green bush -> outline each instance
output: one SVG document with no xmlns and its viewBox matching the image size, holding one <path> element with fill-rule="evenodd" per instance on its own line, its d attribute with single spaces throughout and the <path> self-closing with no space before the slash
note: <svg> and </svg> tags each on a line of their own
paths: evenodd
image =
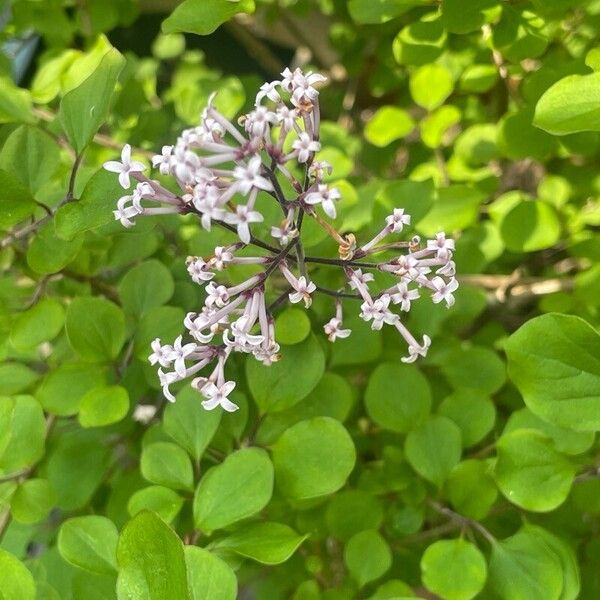
<svg viewBox="0 0 600 600">
<path fill-rule="evenodd" d="M 182 0 L 42 0 L 14 0 L 0 5 L 0 215 L 0 599 L 232 600 L 236 598 L 315 600 L 409 598 L 533 600 L 596 600 L 600 595 L 600 448 L 594 434 L 600 429 L 599 268 L 600 48 L 599 0 Z"/>
</svg>

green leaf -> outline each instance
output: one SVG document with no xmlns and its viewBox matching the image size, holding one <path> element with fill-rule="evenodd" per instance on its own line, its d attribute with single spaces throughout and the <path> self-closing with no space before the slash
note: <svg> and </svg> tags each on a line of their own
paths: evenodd
<svg viewBox="0 0 600 600">
<path fill-rule="evenodd" d="M 498 148 L 504 156 L 513 160 L 528 158 L 534 158 L 541 161 L 546 159 L 558 150 L 558 141 L 549 134 L 533 126 L 533 110 L 527 109 L 512 113 L 507 113 L 498 124 Z"/>
<path fill-rule="evenodd" d="M 578 317 L 551 313 L 528 321 L 510 337 L 505 347 L 508 359 L 510 377 L 521 393 L 529 409 L 539 417 L 555 425 L 579 431 L 600 431 L 600 340 L 600 336 L 591 326 Z"/>
<path fill-rule="evenodd" d="M 501 21 L 493 27 L 493 44 L 495 49 L 499 50 L 505 59 L 516 63 L 528 58 L 534 58 L 539 56 L 545 51 L 548 44 L 548 38 L 544 29 L 545 23 L 541 18 L 526 7 L 514 8 L 503 4 Z"/>
<path fill-rule="evenodd" d="M 0 76 L 0 123 L 22 122 L 31 123 L 35 121 L 32 112 L 31 96 L 28 90 L 17 87 L 9 77 L 5 76 Z"/>
<path fill-rule="evenodd" d="M 11 362 L 5 362 L 0 365 L 0 394 L 15 394 L 25 390 L 38 380 L 39 374 L 35 371 L 21 363 Z"/>
<path fill-rule="evenodd" d="M 219 0 L 186 0 L 180 4 L 162 24 L 163 33 L 187 32 L 202 35 L 207 35 L 213 32 L 222 24 L 229 20 L 235 15 L 242 12 L 247 13 L 253 13 L 255 9 L 254 0 L 238 0 L 226 2 Z"/>
<path fill-rule="evenodd" d="M 576 431 L 558 426 L 543 420 L 534 414 L 527 408 L 523 408 L 512 413 L 507 422 L 503 434 L 522 429 L 533 429 L 538 430 L 551 438 L 557 450 L 562 453 L 572 455 L 581 454 L 590 449 L 594 443 L 595 437 L 595 433 L 591 431 Z"/>
<path fill-rule="evenodd" d="M 420 20 L 411 22 L 403 28 L 394 40 L 392 48 L 395 60 L 400 64 L 417 65 L 422 65 L 433 61 L 441 55 L 447 39 L 447 35 L 440 16 L 434 12 L 424 15 Z"/>
<path fill-rule="evenodd" d="M 461 455 L 461 436 L 460 429 L 449 419 L 439 416 L 433 416 L 423 425 L 409 433 L 405 442 L 405 451 L 407 460 L 417 473 L 427 480 L 439 486 L 443 483 L 455 465 L 459 462 Z"/>
<path fill-rule="evenodd" d="M 347 418 L 353 404 L 353 397 L 352 388 L 349 382 L 338 374 L 326 372 L 312 392 L 301 402 L 288 409 L 267 415 L 261 423 L 255 440 L 261 445 L 270 444 L 277 440 L 284 431 L 296 423 L 309 418 L 320 416 L 326 416 L 334 418 L 342 422 Z"/>
<path fill-rule="evenodd" d="M 62 329 L 64 322 L 64 310 L 62 305 L 59 301 L 52 298 L 43 298 L 33 306 L 19 315 L 15 320 L 11 329 L 10 338 L 11 343 L 17 350 L 24 350 L 36 347 L 43 342 L 51 340 L 57 336 Z"/>
<path fill-rule="evenodd" d="M 298 423 L 285 431 L 273 447 L 273 460 L 277 485 L 285 496 L 293 500 L 303 500 L 331 494 L 342 487 L 354 467 L 356 456 L 353 441 L 345 428 L 337 421 L 328 417 L 317 417 Z"/>
<path fill-rule="evenodd" d="M 148 310 L 164 304 L 170 299 L 174 291 L 174 281 L 170 272 L 159 260 L 150 260 L 141 263 L 129 270 L 121 280 L 118 288 L 123 308 L 126 312 L 138 317 Z"/>
<path fill-rule="evenodd" d="M 275 320 L 275 337 L 280 344 L 289 345 L 293 345 L 301 342 L 306 339 L 310 332 L 311 326 L 309 317 L 305 311 L 297 308 L 289 307 L 280 313 Z"/>
<path fill-rule="evenodd" d="M 500 490 L 511 502 L 525 509 L 538 512 L 546 512 L 554 509 L 564 502 L 568 495 L 577 469 L 567 458 L 555 450 L 550 438 L 535 430 L 519 430 L 502 436 L 496 444 L 498 458 L 495 467 L 494 474 Z"/>
<path fill-rule="evenodd" d="M 111 100 L 119 75 L 125 64 L 125 59 L 116 49 L 109 47 L 96 68 L 84 81 L 64 95 L 61 102 L 58 117 L 69 140 L 77 154 L 81 153 L 89 143 L 107 117 Z"/>
<path fill-rule="evenodd" d="M 38 69 L 31 84 L 31 92 L 33 101 L 37 103 L 41 103 L 45 104 L 51 102 L 59 93 L 61 89 L 62 77 L 72 64 L 81 54 L 78 50 L 66 49 L 58 55 L 44 62 Z"/>
<path fill-rule="evenodd" d="M 105 385 L 106 379 L 104 370 L 98 366 L 85 363 L 67 363 L 58 366 L 47 374 L 36 393 L 36 397 L 47 412 L 60 416 L 70 416 L 75 414 L 79 411 L 81 400 L 87 392 Z"/>
<path fill-rule="evenodd" d="M 464 388 L 473 389 L 485 394 L 492 394 L 499 390 L 504 384 L 506 379 L 506 370 L 503 362 L 496 353 L 488 348 L 475 346 L 464 348 L 457 347 L 444 355 L 444 361 L 440 368 L 452 386 L 457 390 Z"/>
<path fill-rule="evenodd" d="M 60 148 L 52 137 L 39 128 L 23 125 L 14 130 L 7 138 L 0 153 L 0 168 L 15 175 L 20 181 L 25 186 L 33 193 L 37 192 L 54 174 L 60 162 Z"/>
<path fill-rule="evenodd" d="M 109 172 L 102 168 L 92 176 L 86 184 L 80 198 L 77 202 L 68 203 L 59 208 L 55 216 L 55 229 L 58 236 L 65 240 L 71 240 L 80 233 L 97 228 L 114 220 L 113 211 L 119 197 L 123 195 L 123 191 L 114 173 Z"/>
<path fill-rule="evenodd" d="M 40 274 L 49 274 L 56 273 L 72 262 L 82 247 L 84 237 L 80 236 L 70 241 L 66 241 L 58 237 L 55 231 L 53 222 L 49 222 L 40 229 L 30 243 L 27 253 L 27 263 L 32 270 Z"/>
<path fill-rule="evenodd" d="M 452 33 L 463 34 L 478 30 L 486 23 L 491 21 L 500 14 L 501 8 L 498 0 L 470 0 L 466 3 L 459 0 L 443 0 L 442 7 L 442 20 L 446 29 Z"/>
<path fill-rule="evenodd" d="M 185 546 L 185 560 L 187 567 L 187 577 L 191 600 L 237 600 L 237 580 L 235 574 L 229 565 L 206 549 L 193 546 Z"/>
<path fill-rule="evenodd" d="M 491 468 L 485 461 L 470 459 L 459 463 L 453 469 L 448 476 L 445 485 L 449 501 L 455 510 L 465 516 L 476 520 L 480 520 L 486 517 L 497 499 L 498 491 L 494 481 L 491 476 Z"/>
<path fill-rule="evenodd" d="M 422 579 L 426 587 L 432 592 L 445 600 L 470 600 L 478 595 L 482 590 L 485 584 L 487 576 L 487 565 L 484 557 L 475 545 L 461 538 L 451 540 L 441 540 L 433 543 L 425 551 L 421 560 L 421 567 Z"/>
<path fill-rule="evenodd" d="M 129 395 L 126 389 L 121 386 L 116 385 L 92 389 L 83 396 L 80 402 L 78 420 L 82 427 L 101 427 L 119 422 L 127 415 L 129 407 Z"/>
<path fill-rule="evenodd" d="M 377 194 L 376 198 L 377 202 L 383 205 L 390 213 L 398 206 L 403 207 L 407 213 L 411 215 L 413 223 L 418 221 L 424 217 L 433 204 L 436 198 L 436 191 L 432 181 L 395 180 L 385 184 Z"/>
<path fill-rule="evenodd" d="M 223 528 L 240 520 L 254 515 L 263 509 L 271 499 L 273 488 L 273 466 L 266 452 L 258 448 L 246 448 L 234 452 L 227 457 L 222 464 L 212 467 L 202 478 L 196 490 L 193 508 L 196 527 L 207 533 Z"/>
<path fill-rule="evenodd" d="M 26 566 L 10 553 L 0 548 L 0 597 L 4 600 L 36 600 L 36 587 L 33 576 Z"/>
<path fill-rule="evenodd" d="M 583 131 L 600 131 L 600 103 L 598 99 L 600 95 L 600 71 L 586 75 L 572 75 L 562 78 L 543 93 L 535 108 L 534 125 L 554 135 L 565 135 Z"/>
<path fill-rule="evenodd" d="M 445 398 L 438 408 L 439 414 L 452 420 L 460 428 L 463 446 L 467 448 L 478 443 L 490 432 L 494 425 L 496 414 L 495 406 L 490 398 L 474 390 L 464 389 L 456 392 Z"/>
<path fill-rule="evenodd" d="M 211 544 L 211 548 L 220 551 L 225 550 L 256 561 L 263 564 L 274 565 L 282 563 L 288 560 L 308 535 L 299 535 L 288 525 L 272 522 L 260 522 L 248 524 L 227 537 Z"/>
<path fill-rule="evenodd" d="M 110 301 L 100 297 L 79 297 L 74 299 L 67 310 L 66 327 L 67 333 L 71 346 L 84 360 L 92 362 L 100 362 L 114 360 L 118 355 L 125 340 L 125 322 L 122 310 Z"/>
<path fill-rule="evenodd" d="M 252 360 L 246 361 L 246 373 L 250 390 L 261 412 L 274 412 L 288 408 L 292 406 L 307 396 L 314 388 L 322 377 L 325 367 L 325 360 L 322 348 L 315 336 L 311 334 L 306 340 L 300 343 L 282 348 L 281 359 L 270 366 L 264 366 L 258 361 Z"/>
<path fill-rule="evenodd" d="M 1 192 L 0 199 L 0 229 L 8 229 L 30 216 L 34 211 L 36 207 L 33 197 L 27 188 L 21 183 L 17 177 L 10 172 L 0 169 L 0 188 Z"/>
<path fill-rule="evenodd" d="M 119 600 L 172 600 L 176 598 L 186 599 L 190 597 L 188 589 L 183 545 L 177 534 L 156 515 L 149 511 L 143 511 L 133 518 L 122 531 L 118 541 L 117 556 L 119 571 L 117 583 L 117 596 Z"/>
<path fill-rule="evenodd" d="M 104 478 L 111 460 L 111 449 L 107 447 L 106 441 L 97 430 L 78 430 L 67 432 L 63 432 L 52 447 L 48 458 L 46 474 L 57 494 L 57 506 L 64 510 L 73 510 L 81 508 L 88 503 Z"/>
<path fill-rule="evenodd" d="M 561 564 L 561 568 L 563 577 L 563 586 L 560 598 L 562 600 L 574 600 L 579 597 L 580 588 L 581 586 L 579 568 L 575 553 L 569 544 L 557 536 L 539 526 L 527 523 L 523 526 L 521 531 L 539 540 L 543 541 L 558 558 Z"/>
<path fill-rule="evenodd" d="M 431 209 L 424 218 L 416 222 L 415 228 L 427 236 L 432 236 L 441 231 L 452 231 L 466 228 L 474 224 L 479 212 L 479 208 L 486 196 L 476 188 L 465 185 L 452 185 L 447 187 L 440 189 Z"/>
<path fill-rule="evenodd" d="M 344 550 L 344 561 L 351 575 L 361 587 L 379 578 L 388 571 L 392 563 L 392 555 L 388 544 L 382 536 L 376 530 L 370 529 L 355 534 L 346 544 Z"/>
<path fill-rule="evenodd" d="M 195 461 L 199 462 L 206 448 L 217 431 L 222 415 L 222 411 L 206 411 L 202 408 L 200 403 L 202 399 L 196 390 L 190 387 L 186 387 L 176 396 L 176 402 L 168 405 L 164 411 L 163 425 L 165 432 L 182 447 L 186 450 Z"/>
<path fill-rule="evenodd" d="M 2 420 L 9 433 L 7 436 L 0 434 L 0 438 L 4 440 L 0 448 L 4 447 L 0 454 L 0 472 L 7 473 L 12 473 L 34 465 L 44 454 L 46 431 L 46 424 L 41 405 L 31 396 L 17 396 L 13 398 L 0 398 L 1 404 L 5 403 L 11 407 L 5 412 Z"/>
<path fill-rule="evenodd" d="M 383 522 L 384 514 L 381 501 L 375 495 L 359 489 L 354 490 L 345 490 L 332 496 L 327 509 L 325 517 L 327 526 L 330 533 L 343 542 L 347 541 L 355 534 L 366 529 L 378 529 Z"/>
<path fill-rule="evenodd" d="M 144 510 L 149 510 L 158 514 L 165 522 L 169 523 L 174 520 L 179 513 L 184 503 L 184 499 L 171 489 L 160 486 L 149 486 L 134 493 L 129 500 L 127 506 L 128 512 L 132 517 Z"/>
<path fill-rule="evenodd" d="M 27 480 L 20 484 L 11 498 L 11 512 L 14 519 L 21 523 L 27 524 L 36 523 L 46 518 L 52 509 L 55 503 L 56 497 L 54 490 L 48 480 L 39 478 L 34 478 Z"/>
<path fill-rule="evenodd" d="M 193 490 L 193 468 L 189 457 L 184 450 L 175 444 L 167 442 L 157 442 L 145 446 L 142 451 L 140 467 L 143 477 L 153 483 L 174 489 Z"/>
<path fill-rule="evenodd" d="M 59 530 L 58 541 L 58 548 L 61 555 L 68 562 L 86 571 L 98 574 L 112 574 L 117 570 L 116 554 L 119 535 L 115 524 L 104 516 L 84 516 L 69 519 L 63 523 Z"/>
<path fill-rule="evenodd" d="M 363 24 L 383 24 L 403 14 L 412 8 L 421 4 L 425 4 L 428 0 L 379 0 L 376 2 L 369 0 L 349 0 L 348 5 L 348 11 L 351 17 L 356 23 Z"/>
<path fill-rule="evenodd" d="M 560 560 L 544 540 L 526 529 L 521 529 L 516 535 L 492 545 L 492 551 L 489 567 L 489 582 L 492 589 L 500 597 L 507 600 L 559 600 L 563 586 L 563 577 Z"/>
<path fill-rule="evenodd" d="M 516 252 L 532 252 L 553 246 L 560 238 L 561 229 L 557 214 L 553 207 L 546 202 L 537 200 L 538 201 L 523 201 L 516 205 L 505 217 L 501 223 L 501 232 L 504 243 L 509 250 Z"/>
<path fill-rule="evenodd" d="M 413 590 L 409 585 L 398 579 L 391 579 L 380 585 L 372 596 L 370 596 L 368 600 L 404 600 L 415 597 Z"/>
<path fill-rule="evenodd" d="M 430 111 L 442 105 L 452 92 L 454 87 L 454 83 L 452 75 L 450 71 L 441 65 L 437 64 L 427 64 L 415 70 L 411 75 L 409 81 L 409 89 L 412 97 L 416 104 Z"/>
<path fill-rule="evenodd" d="M 384 429 L 405 433 L 421 424 L 429 414 L 431 406 L 431 393 L 429 385 L 425 377 L 415 367 L 391 363 L 385 363 L 378 366 L 371 375 L 365 393 L 365 404 L 368 415 L 375 423 Z"/>
<path fill-rule="evenodd" d="M 444 105 L 428 115 L 419 123 L 419 126 L 423 143 L 431 148 L 437 148 L 444 143 L 447 132 L 453 127 L 459 123 L 462 115 L 461 111 L 457 107 L 450 105 Z"/>
<path fill-rule="evenodd" d="M 373 116 L 366 125 L 364 131 L 365 139 L 370 143 L 378 147 L 384 147 L 397 140 L 407 136 L 414 129 L 415 123 L 408 113 L 402 109 L 394 106 L 383 106 L 377 110 Z"/>
</svg>

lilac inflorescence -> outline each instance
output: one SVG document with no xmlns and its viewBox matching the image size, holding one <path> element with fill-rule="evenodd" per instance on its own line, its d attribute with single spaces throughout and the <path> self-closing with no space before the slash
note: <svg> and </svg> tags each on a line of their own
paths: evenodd
<svg viewBox="0 0 600 600">
<path fill-rule="evenodd" d="M 400 315 L 407 312 L 424 291 L 430 290 L 433 302 L 452 306 L 457 285 L 453 260 L 454 241 L 441 232 L 423 246 L 417 235 L 407 242 L 389 241 L 411 223 L 411 217 L 398 207 L 385 220 L 385 225 L 371 240 L 359 247 L 353 234 L 342 235 L 317 212 L 335 220 L 341 191 L 325 182 L 333 168 L 325 161 L 314 160 L 319 151 L 320 114 L 318 85 L 326 80 L 321 74 L 285 69 L 280 80 L 263 84 L 257 95 L 254 109 L 234 124 L 215 108 L 212 95 L 197 127 L 185 130 L 173 146 L 164 146 L 151 162 L 161 175 L 173 177 L 180 191 L 175 193 L 144 175 L 145 164 L 131 160 L 131 146 L 124 146 L 120 161 L 108 161 L 103 167 L 117 174 L 122 187 L 130 189 L 132 177 L 137 183 L 132 192 L 118 199 L 114 216 L 126 227 L 133 227 L 138 216 L 162 214 L 196 214 L 203 228 L 209 231 L 214 223 L 237 234 L 238 242 L 215 248 L 211 257 L 187 257 L 187 270 L 193 282 L 204 287 L 206 295 L 202 310 L 185 316 L 186 342 L 181 335 L 170 345 L 154 339 L 150 363 L 158 366 L 158 374 L 165 398 L 175 402 L 170 385 L 192 377 L 191 385 L 203 396 L 202 406 L 209 411 L 219 406 L 230 413 L 239 407 L 229 398 L 236 384 L 226 379 L 225 365 L 232 352 L 248 353 L 267 366 L 280 359 L 280 347 L 276 340 L 272 311 L 265 299 L 265 287 L 272 274 L 278 273 L 272 289 L 282 288 L 277 305 L 284 299 L 310 307 L 313 295 L 320 292 L 335 297 L 335 314 L 323 327 L 330 341 L 349 337 L 352 331 L 343 325 L 342 301 L 348 298 L 360 300 L 360 317 L 378 331 L 385 324 L 396 328 L 408 346 L 408 355 L 401 359 L 408 364 L 427 354 L 431 341 L 426 334 L 420 343 L 405 326 Z M 302 248 L 301 229 L 304 216 L 314 219 L 339 245 L 340 259 L 306 257 Z M 270 226 L 271 243 L 253 236 L 253 228 L 265 219 L 256 206 L 259 193 L 272 198 L 281 208 L 282 220 Z M 346 285 L 337 291 L 317 286 L 310 278 L 308 268 L 313 263 L 341 268 Z M 264 269 L 236 285 L 228 286 L 218 282 L 218 274 L 232 265 L 253 265 L 253 271 Z M 369 270 L 388 273 L 397 278 L 396 285 L 374 292 L 374 274 Z M 405 253 L 377 263 L 361 263 L 361 258 L 396 249 L 405 249 Z M 252 257 L 240 252 L 249 246 L 260 248 L 262 254 Z M 292 190 L 295 197 L 286 199 L 283 189 Z"/>
</svg>

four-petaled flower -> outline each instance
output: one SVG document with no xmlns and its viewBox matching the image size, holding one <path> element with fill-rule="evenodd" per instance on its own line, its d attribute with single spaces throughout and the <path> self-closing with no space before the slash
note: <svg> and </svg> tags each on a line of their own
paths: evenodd
<svg viewBox="0 0 600 600">
<path fill-rule="evenodd" d="M 445 299 L 447 307 L 451 307 L 454 303 L 455 299 L 452 293 L 458 289 L 458 281 L 453 278 L 447 282 L 437 275 L 430 281 L 435 290 L 436 290 L 432 297 L 432 301 L 437 304 Z"/>
<path fill-rule="evenodd" d="M 296 283 L 294 286 L 295 292 L 289 294 L 289 299 L 291 303 L 298 303 L 303 300 L 306 307 L 310 307 L 312 300 L 311 294 L 316 290 L 316 285 L 312 282 L 308 281 L 303 275 L 297 279 Z"/>
<path fill-rule="evenodd" d="M 201 389 L 201 393 L 208 399 L 201 402 L 202 406 L 207 410 L 212 410 L 219 406 L 221 406 L 226 412 L 235 412 L 240 407 L 228 399 L 228 397 L 237 385 L 232 380 L 224 383 L 219 387 L 212 382 L 207 382 Z"/>
<path fill-rule="evenodd" d="M 397 232 L 401 232 L 404 226 L 405 225 L 409 225 L 411 221 L 411 216 L 405 213 L 404 209 L 400 208 L 395 208 L 392 215 L 386 217 L 386 223 L 391 232 L 395 233 Z"/>
<path fill-rule="evenodd" d="M 392 303 L 401 305 L 401 310 L 408 312 L 411 306 L 411 301 L 418 299 L 420 295 L 417 289 L 409 290 L 406 282 L 400 282 L 397 286 L 397 292 L 391 295 Z"/>
<path fill-rule="evenodd" d="M 249 209 L 247 205 L 238 204 L 235 213 L 227 213 L 225 216 L 225 222 L 237 225 L 237 232 L 240 239 L 244 244 L 249 244 L 251 239 L 251 235 L 249 227 L 250 222 L 251 223 L 263 222 L 263 217 L 261 213 Z"/>
<path fill-rule="evenodd" d="M 124 189 L 129 189 L 131 185 L 130 178 L 130 174 L 138 172 L 140 173 L 144 171 L 146 167 L 143 163 L 131 160 L 131 147 L 129 144 L 125 144 L 121 153 L 121 161 L 106 161 L 103 166 L 105 170 L 119 174 L 118 178 L 121 185 Z"/>
<path fill-rule="evenodd" d="M 305 132 L 301 132 L 296 140 L 293 142 L 292 147 L 297 153 L 298 162 L 303 163 L 307 162 L 311 153 L 319 151 L 321 147 L 320 143 L 312 138 Z"/>
<path fill-rule="evenodd" d="M 342 321 L 334 316 L 329 322 L 325 324 L 323 328 L 328 337 L 329 341 L 334 342 L 338 338 L 342 339 L 349 337 L 351 333 L 350 329 L 341 329 Z"/>
<path fill-rule="evenodd" d="M 326 214 L 331 218 L 336 218 L 336 211 L 335 202 L 341 198 L 341 194 L 337 188 L 330 188 L 325 184 L 319 184 L 316 191 L 314 191 L 307 193 L 304 199 L 305 203 L 311 205 L 321 204 Z"/>
<path fill-rule="evenodd" d="M 444 232 L 440 232 L 436 234 L 436 240 L 428 240 L 427 244 L 427 248 L 433 250 L 437 250 L 437 257 L 443 259 L 447 259 L 455 248 L 455 243 L 453 239 L 446 239 Z"/>
</svg>

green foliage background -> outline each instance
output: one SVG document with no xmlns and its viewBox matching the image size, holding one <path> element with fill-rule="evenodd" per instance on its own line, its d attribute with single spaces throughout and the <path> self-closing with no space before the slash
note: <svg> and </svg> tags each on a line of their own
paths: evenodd
<svg viewBox="0 0 600 600">
<path fill-rule="evenodd" d="M 600 140 L 600 2 L 596 0 L 186 0 L 178 5 L 160 0 L 9 0 L 0 3 L 5 48 L 0 63 L 0 599 L 226 600 L 236 598 L 315 600 L 406 598 L 553 600 L 600 598 L 600 446 L 600 340 L 597 330 L 600 299 L 599 176 Z M 99 167 L 129 141 L 137 158 L 146 159 L 196 121 L 210 93 L 219 90 L 217 105 L 229 118 L 251 108 L 256 87 L 298 61 L 326 74 L 331 82 L 322 92 L 324 158 L 333 163 L 335 184 L 343 193 L 337 226 L 369 238 L 393 206 L 403 207 L 413 216 L 414 232 L 427 236 L 441 229 L 457 237 L 456 263 L 461 285 L 454 308 L 446 312 L 424 301 L 411 310 L 410 328 L 434 337 L 429 357 L 415 365 L 402 365 L 399 337 L 352 320 L 353 336 L 328 346 L 320 328 L 331 312 L 330 300 L 318 299 L 306 316 L 296 309 L 283 311 L 276 322 L 284 359 L 270 370 L 237 360 L 236 414 L 203 411 L 193 389 L 180 389 L 176 403 L 165 407 L 155 374 L 146 360 L 153 337 L 176 338 L 185 313 L 201 305 L 200 289 L 188 280 L 184 259 L 232 239 L 229 232 L 201 230 L 191 217 L 147 218 L 128 231 L 113 221 L 111 211 L 120 193 L 116 178 Z M 305 245 L 325 255 L 336 250 L 315 232 Z M 139 404 L 159 407 L 148 424 L 132 418 Z M 314 278 L 327 284 L 328 272 L 316 269 Z"/>
</svg>

